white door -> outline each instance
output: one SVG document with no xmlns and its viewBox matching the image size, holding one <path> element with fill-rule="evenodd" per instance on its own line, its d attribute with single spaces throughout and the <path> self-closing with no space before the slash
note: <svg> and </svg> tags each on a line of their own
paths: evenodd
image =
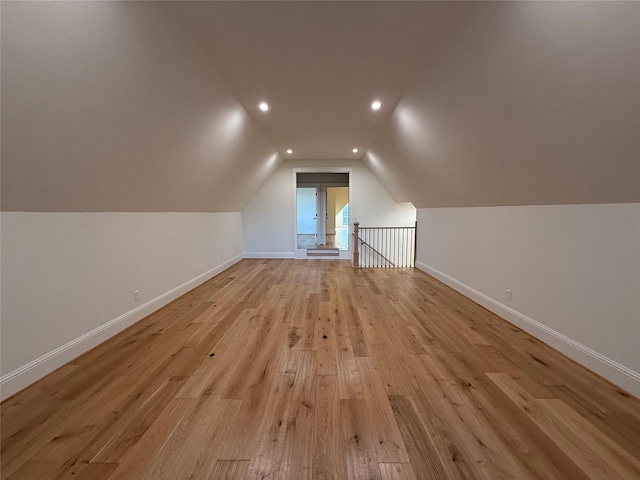
<svg viewBox="0 0 640 480">
<path fill-rule="evenodd" d="M 297 206 L 297 235 L 316 235 L 316 188 L 300 187 L 297 190 L 296 202 Z"/>
</svg>

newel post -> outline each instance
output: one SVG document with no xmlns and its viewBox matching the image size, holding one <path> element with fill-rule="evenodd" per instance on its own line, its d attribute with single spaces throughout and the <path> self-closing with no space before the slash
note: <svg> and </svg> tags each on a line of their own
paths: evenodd
<svg viewBox="0 0 640 480">
<path fill-rule="evenodd" d="M 417 239 L 418 241 L 417 233 L 418 223 L 416 219 L 414 227 L 414 240 L 413 263 L 413 267 L 415 267 L 417 259 Z"/>
<path fill-rule="evenodd" d="M 354 222 L 354 230 L 353 234 L 354 238 L 353 245 L 353 268 L 359 268 L 359 222 Z"/>
</svg>

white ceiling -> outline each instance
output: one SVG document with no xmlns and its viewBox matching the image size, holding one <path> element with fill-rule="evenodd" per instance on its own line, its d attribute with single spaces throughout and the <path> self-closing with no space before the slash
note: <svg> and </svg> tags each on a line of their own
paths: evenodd
<svg viewBox="0 0 640 480">
<path fill-rule="evenodd" d="M 411 201 L 418 207 L 640 202 L 640 2 L 126 2 L 2 2 L 2 210 L 36 211 L 240 211 L 292 147 L 295 159 L 331 160 L 361 158 L 398 201 Z M 383 101 L 382 111 L 372 112 L 369 105 L 374 98 Z M 264 99 L 273 109 L 264 114 L 256 107 Z"/>
</svg>

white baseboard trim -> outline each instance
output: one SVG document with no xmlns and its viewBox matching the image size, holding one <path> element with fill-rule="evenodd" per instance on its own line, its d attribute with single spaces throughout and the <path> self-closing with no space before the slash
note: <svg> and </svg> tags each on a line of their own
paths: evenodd
<svg viewBox="0 0 640 480">
<path fill-rule="evenodd" d="M 244 255 L 240 254 L 230 259 L 186 282 L 109 321 L 44 355 L 0 377 L 0 399 L 3 400 L 23 389 L 46 375 L 96 346 L 194 288 L 227 269 L 242 259 Z"/>
<path fill-rule="evenodd" d="M 640 398 L 640 373 L 633 370 L 549 327 L 527 316 L 471 287 L 420 261 L 416 261 L 417 268 L 434 277 L 496 314 L 544 342 L 601 376 L 636 396 Z"/>
<path fill-rule="evenodd" d="M 290 258 L 294 258 L 294 252 L 245 252 L 243 255 L 244 258 L 265 259 L 273 259 Z"/>
</svg>

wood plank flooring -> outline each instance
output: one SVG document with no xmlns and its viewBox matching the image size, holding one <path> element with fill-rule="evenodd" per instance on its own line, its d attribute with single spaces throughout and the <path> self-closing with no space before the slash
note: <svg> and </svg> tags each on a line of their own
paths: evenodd
<svg viewBox="0 0 640 480">
<path fill-rule="evenodd" d="M 352 269 L 347 261 L 299 260 L 245 260 L 4 402 L 1 407 L 1 478 L 6 480 L 79 479 L 101 480 L 142 479 L 347 479 L 406 480 L 429 479 L 640 479 L 640 401 L 610 384 L 419 270 Z"/>
</svg>

